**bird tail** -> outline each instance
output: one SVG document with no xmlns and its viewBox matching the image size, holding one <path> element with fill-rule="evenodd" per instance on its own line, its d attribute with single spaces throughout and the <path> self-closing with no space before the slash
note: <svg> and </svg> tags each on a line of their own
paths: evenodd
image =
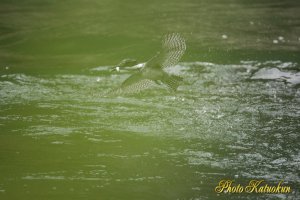
<svg viewBox="0 0 300 200">
<path fill-rule="evenodd" d="M 170 90 L 175 91 L 176 91 L 180 84 L 183 80 L 183 78 L 179 76 L 175 75 L 167 75 L 167 77 L 163 78 L 162 82 L 167 85 Z"/>
</svg>

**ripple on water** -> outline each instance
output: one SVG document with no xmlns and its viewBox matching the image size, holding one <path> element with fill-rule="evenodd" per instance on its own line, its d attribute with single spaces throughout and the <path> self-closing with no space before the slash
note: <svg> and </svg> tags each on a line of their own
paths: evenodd
<svg viewBox="0 0 300 200">
<path fill-rule="evenodd" d="M 119 74 L 101 74 L 101 67 L 82 75 L 33 76 L 22 74 L 9 74 L 0 76 L 0 105 L 17 105 L 15 106 L 3 106 L 1 124 L 18 121 L 26 124 L 26 128 L 22 129 L 24 135 L 38 138 L 49 137 L 54 145 L 69 144 L 73 137 L 80 137 L 80 143 L 107 148 L 111 146 L 123 150 L 126 146 L 126 137 L 135 136 L 145 138 L 145 136 L 161 138 L 179 144 L 172 149 L 163 149 L 153 150 L 157 154 L 152 158 L 164 160 L 179 168 L 187 166 L 195 173 L 204 174 L 206 178 L 214 178 L 226 175 L 236 175 L 240 178 L 277 180 L 282 179 L 296 183 L 300 182 L 299 175 L 297 171 L 300 163 L 299 146 L 295 141 L 299 141 L 300 94 L 299 87 L 299 71 L 297 71 L 298 63 L 275 61 L 260 62 L 256 61 L 242 61 L 241 63 L 229 65 L 202 62 L 182 63 L 171 69 L 169 73 L 176 73 L 185 78 L 177 93 L 170 93 L 163 88 L 158 88 L 133 95 L 109 97 L 100 96 L 106 91 L 117 86 L 130 75 L 128 72 Z M 136 176 L 118 177 L 113 169 L 104 168 L 100 166 L 84 166 L 83 168 L 70 172 L 46 173 L 42 174 L 34 173 L 25 175 L 22 179 L 29 180 L 39 179 L 52 180 L 73 180 L 100 181 L 99 187 L 104 187 L 114 181 L 143 181 L 167 179 L 164 175 L 157 174 L 149 176 Z M 126 162 L 141 159 L 145 160 L 149 159 L 149 155 L 140 154 L 98 152 L 92 158 Z M 123 138 L 119 132 L 126 133 Z M 21 130 L 17 126 L 14 130 Z M 69 136 L 67 142 L 65 136 Z"/>
</svg>

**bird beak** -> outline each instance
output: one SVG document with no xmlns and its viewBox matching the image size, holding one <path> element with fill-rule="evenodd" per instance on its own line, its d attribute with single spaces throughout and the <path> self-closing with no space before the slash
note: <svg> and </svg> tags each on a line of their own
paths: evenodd
<svg viewBox="0 0 300 200">
<path fill-rule="evenodd" d="M 119 72 L 120 71 L 120 67 L 118 66 L 115 67 L 109 71 L 113 72 L 115 71 Z"/>
</svg>

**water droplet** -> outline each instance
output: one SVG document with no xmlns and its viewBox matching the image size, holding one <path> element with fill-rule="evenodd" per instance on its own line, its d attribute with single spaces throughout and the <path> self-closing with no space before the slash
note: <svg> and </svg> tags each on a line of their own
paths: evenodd
<svg viewBox="0 0 300 200">
<path fill-rule="evenodd" d="M 222 35 L 222 39 L 228 39 L 228 36 L 224 34 Z"/>
</svg>

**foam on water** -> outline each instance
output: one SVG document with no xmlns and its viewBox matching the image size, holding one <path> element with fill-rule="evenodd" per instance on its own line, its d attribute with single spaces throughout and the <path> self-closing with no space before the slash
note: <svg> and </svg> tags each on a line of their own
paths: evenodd
<svg viewBox="0 0 300 200">
<path fill-rule="evenodd" d="M 300 84 L 300 73 L 286 72 L 282 71 L 277 68 L 262 68 L 254 74 L 251 78 L 252 79 L 258 79 L 277 80 L 282 80 L 290 83 L 295 85 Z"/>
<path fill-rule="evenodd" d="M 19 132 L 24 137 L 28 137 L 41 142 L 43 141 L 52 148 L 63 147 L 72 153 L 77 146 L 94 147 L 94 151 L 84 151 L 78 156 L 88 162 L 78 165 L 74 170 L 39 172 L 33 172 L 21 175 L 24 181 L 46 180 L 59 181 L 95 181 L 101 189 L 117 183 L 140 182 L 144 183 L 181 178 L 168 174 L 170 166 L 176 171 L 191 169 L 191 174 L 198 174 L 202 180 L 220 179 L 224 176 L 229 176 L 247 179 L 263 179 L 274 180 L 283 179 L 293 184 L 300 184 L 300 178 L 297 170 L 300 163 L 299 146 L 294 142 L 299 140 L 300 95 L 299 86 L 299 71 L 297 71 L 297 63 L 276 61 L 259 62 L 255 61 L 243 61 L 237 64 L 226 65 L 203 62 L 181 63 L 169 71 L 185 78 L 177 93 L 170 93 L 164 88 L 159 87 L 133 95 L 113 96 L 107 97 L 100 95 L 117 86 L 133 72 L 106 73 L 107 67 L 93 69 L 86 74 L 79 75 L 34 76 L 23 74 L 5 74 L 0 77 L 0 81 L 1 127 L 12 132 Z M 156 169 L 149 173 L 146 168 L 135 176 L 134 164 L 139 165 L 145 161 Z M 192 176 L 186 182 L 194 192 L 202 186 L 199 177 Z M 125 177 L 119 172 L 125 169 L 117 167 L 119 163 L 133 163 L 132 168 Z M 139 152 L 130 145 L 133 139 L 142 144 Z M 14 120 L 21 124 L 17 127 L 8 127 Z M 154 140 L 153 145 L 144 149 L 148 140 Z M 74 157 L 65 153 L 66 159 L 73 161 Z M 160 162 L 164 162 L 166 169 L 158 167 Z M 163 144 L 155 146 L 163 140 Z M 194 182 L 200 183 L 194 186 Z"/>
</svg>

